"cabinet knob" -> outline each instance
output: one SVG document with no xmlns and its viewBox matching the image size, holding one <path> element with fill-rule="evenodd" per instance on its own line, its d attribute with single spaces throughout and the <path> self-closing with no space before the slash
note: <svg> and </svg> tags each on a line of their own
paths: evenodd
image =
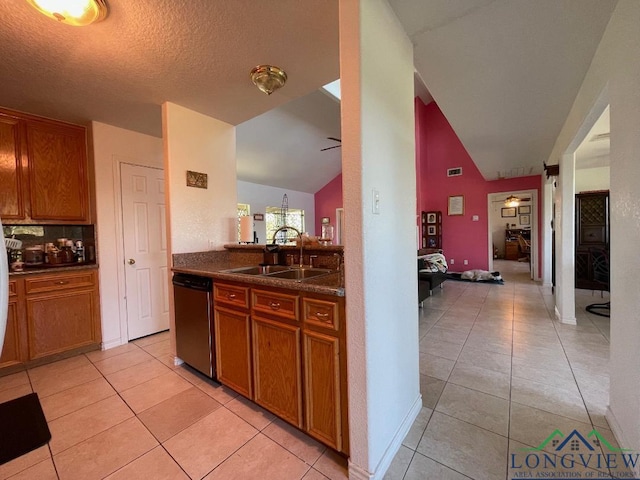
<svg viewBox="0 0 640 480">
<path fill-rule="evenodd" d="M 135 259 L 130 258 L 128 261 L 129 266 L 130 265 L 134 265 L 136 263 Z"/>
<path fill-rule="evenodd" d="M 234 299 L 236 298 L 236 294 L 231 293 L 227 293 L 227 299 Z"/>
<path fill-rule="evenodd" d="M 326 318 L 330 315 L 328 313 L 316 312 L 315 315 L 316 317 L 321 318 Z"/>
<path fill-rule="evenodd" d="M 279 302 L 270 301 L 269 303 L 269 307 L 274 310 L 278 310 L 280 307 L 281 306 Z"/>
</svg>

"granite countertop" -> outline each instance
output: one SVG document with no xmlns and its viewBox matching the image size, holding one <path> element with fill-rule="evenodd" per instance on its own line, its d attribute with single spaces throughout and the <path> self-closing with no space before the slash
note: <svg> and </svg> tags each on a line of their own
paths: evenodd
<svg viewBox="0 0 640 480">
<path fill-rule="evenodd" d="M 87 269 L 98 269 L 98 265 L 94 263 L 86 263 L 84 264 L 62 264 L 58 266 L 48 266 L 44 267 L 40 266 L 27 267 L 22 271 L 10 271 L 8 277 L 19 276 L 48 273 L 55 273 L 64 272 Z"/>
<path fill-rule="evenodd" d="M 220 262 L 213 262 L 209 263 L 203 262 L 202 263 L 187 265 L 177 266 L 172 267 L 173 272 L 190 274 L 208 277 L 219 280 L 245 283 L 253 285 L 259 285 L 322 294 L 340 296 L 345 296 L 344 286 L 342 284 L 342 277 L 341 272 L 337 272 L 300 281 L 281 279 L 260 275 L 251 275 L 238 273 L 224 272 L 224 270 L 239 268 L 246 266 L 255 266 L 250 265 L 224 264 Z"/>
</svg>

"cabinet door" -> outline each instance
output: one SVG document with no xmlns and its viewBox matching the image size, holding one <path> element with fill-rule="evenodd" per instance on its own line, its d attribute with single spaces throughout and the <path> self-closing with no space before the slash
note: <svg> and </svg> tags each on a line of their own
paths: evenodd
<svg viewBox="0 0 640 480">
<path fill-rule="evenodd" d="M 304 343 L 305 403 L 306 431 L 317 439 L 339 451 L 343 450 L 342 440 L 340 374 L 340 354 L 338 338 L 306 330 L 303 335 Z"/>
<path fill-rule="evenodd" d="M 3 220 L 14 219 L 25 219 L 25 213 L 22 187 L 22 168 L 20 142 L 20 126 L 18 119 L 10 117 L 0 116 L 0 216 Z"/>
<path fill-rule="evenodd" d="M 29 353 L 29 359 L 35 359 L 100 342 L 99 334 L 94 327 L 95 323 L 97 304 L 95 290 L 63 290 L 58 292 L 30 296 L 26 298 Z"/>
<path fill-rule="evenodd" d="M 215 342 L 216 349 L 217 373 L 218 380 L 248 398 L 252 398 L 250 332 L 250 315 L 245 312 L 232 310 L 216 306 L 214 310 Z"/>
<path fill-rule="evenodd" d="M 81 127 L 58 125 L 29 121 L 26 128 L 27 134 L 27 147 L 29 162 L 29 169 L 31 218 L 35 220 L 45 220 L 82 222 L 89 223 L 89 201 L 87 171 L 85 129 Z"/>
<path fill-rule="evenodd" d="M 300 328 L 280 322 L 262 318 L 258 318 L 254 316 L 252 322 L 254 383 L 255 401 L 282 418 L 298 427 L 302 427 L 302 404 L 300 338 Z"/>
<path fill-rule="evenodd" d="M 4 344 L 0 358 L 0 368 L 11 366 L 21 363 L 20 348 L 20 341 L 18 325 L 18 321 L 17 302 L 10 302 L 8 306 L 8 314 L 5 337 Z"/>
</svg>

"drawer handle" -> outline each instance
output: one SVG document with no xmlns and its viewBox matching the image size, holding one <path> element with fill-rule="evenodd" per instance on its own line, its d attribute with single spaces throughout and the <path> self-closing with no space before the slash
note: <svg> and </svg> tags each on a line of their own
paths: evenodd
<svg viewBox="0 0 640 480">
<path fill-rule="evenodd" d="M 271 309 L 275 310 L 279 310 L 279 309 L 281 305 L 279 302 L 270 301 L 269 304 L 268 304 Z"/>
<path fill-rule="evenodd" d="M 236 294 L 232 293 L 227 293 L 227 296 L 226 294 L 227 299 L 234 299 L 236 298 Z"/>
<path fill-rule="evenodd" d="M 327 313 L 316 312 L 315 315 L 317 317 L 321 318 L 325 318 L 329 317 L 329 314 Z"/>
<path fill-rule="evenodd" d="M 60 285 L 65 285 L 69 283 L 69 281 L 61 281 L 63 280 L 54 282 L 55 284 Z"/>
</svg>

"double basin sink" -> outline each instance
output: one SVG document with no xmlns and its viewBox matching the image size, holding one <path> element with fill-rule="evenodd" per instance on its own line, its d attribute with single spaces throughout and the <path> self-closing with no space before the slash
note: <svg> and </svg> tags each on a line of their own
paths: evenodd
<svg viewBox="0 0 640 480">
<path fill-rule="evenodd" d="M 297 281 L 302 281 L 313 278 L 334 273 L 334 271 L 326 268 L 306 267 L 295 267 L 276 265 L 262 265 L 258 266 L 253 266 L 224 270 L 223 273 L 229 273 L 251 275 L 267 276 L 271 278 L 283 279 Z"/>
</svg>

